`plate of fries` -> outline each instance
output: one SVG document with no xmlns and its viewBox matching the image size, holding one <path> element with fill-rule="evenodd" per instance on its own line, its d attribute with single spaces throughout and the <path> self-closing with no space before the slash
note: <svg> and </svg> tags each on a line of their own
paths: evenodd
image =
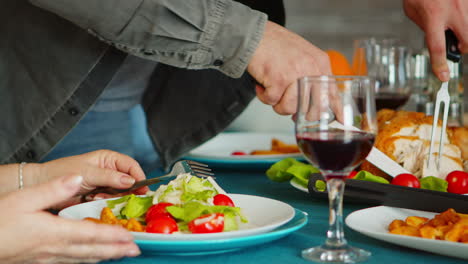
<svg viewBox="0 0 468 264">
<path fill-rule="evenodd" d="M 424 211 L 383 206 L 378 206 L 356 211 L 347 216 L 345 223 L 352 229 L 370 237 L 391 243 L 407 247 L 439 254 L 464 259 L 468 259 L 468 214 L 461 214 L 452 209 L 437 213 Z"/>
<path fill-rule="evenodd" d="M 264 164 L 269 165 L 282 159 L 289 157 L 298 158 L 302 158 L 302 154 L 297 146 L 295 138 L 293 134 L 279 133 L 240 132 L 239 132 L 228 132 L 222 133 L 190 152 L 185 158 L 207 163 L 211 165 L 216 164 Z"/>
</svg>

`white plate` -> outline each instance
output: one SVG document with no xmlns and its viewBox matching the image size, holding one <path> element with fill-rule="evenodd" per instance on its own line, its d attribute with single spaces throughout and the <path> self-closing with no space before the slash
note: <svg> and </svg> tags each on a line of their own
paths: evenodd
<svg viewBox="0 0 468 264">
<path fill-rule="evenodd" d="M 299 158 L 303 156 L 300 153 L 275 155 L 232 155 L 232 152 L 237 151 L 241 151 L 248 153 L 254 150 L 267 150 L 271 149 L 271 139 L 276 138 L 287 144 L 297 144 L 293 134 L 279 133 L 266 133 L 244 132 L 231 132 L 229 133 L 222 133 L 195 149 L 188 154 L 187 158 L 226 161 L 239 161 L 237 162 L 248 161 L 275 160 L 280 160 L 289 157 Z"/>
<path fill-rule="evenodd" d="M 291 179 L 290 182 L 289 180 L 290 185 L 299 190 L 307 193 L 310 192 L 307 190 L 309 189 L 299 184 Z"/>
<path fill-rule="evenodd" d="M 206 240 L 230 238 L 248 236 L 268 232 L 290 221 L 295 216 L 295 211 L 293 207 L 283 202 L 263 197 L 249 195 L 233 194 L 229 194 L 235 205 L 241 208 L 243 213 L 249 221 L 247 224 L 240 223 L 240 229 L 236 231 L 207 234 L 158 234 L 138 232 L 132 232 L 136 240 L 181 241 Z M 73 206 L 60 211 L 59 216 L 74 219 L 82 219 L 86 217 L 90 217 L 99 218 L 102 208 L 106 206 L 106 199 L 97 201 L 85 203 Z"/>
<path fill-rule="evenodd" d="M 418 216 L 430 218 L 433 218 L 436 213 L 423 211 L 406 209 L 383 206 L 378 206 L 356 211 L 350 214 L 345 220 L 347 225 L 354 230 L 374 238 L 395 244 L 412 248 L 426 251 L 443 255 L 461 258 L 468 259 L 468 244 L 459 243 L 439 240 L 434 240 L 422 238 L 398 235 L 388 233 L 388 226 L 393 220 L 398 219 L 404 220 L 409 216 Z"/>
</svg>

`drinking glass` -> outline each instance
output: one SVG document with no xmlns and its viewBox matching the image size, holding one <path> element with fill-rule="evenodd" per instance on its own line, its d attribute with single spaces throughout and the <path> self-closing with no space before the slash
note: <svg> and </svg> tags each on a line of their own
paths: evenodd
<svg viewBox="0 0 468 264">
<path fill-rule="evenodd" d="M 377 110 L 385 108 L 396 110 L 405 104 L 408 100 L 410 96 L 412 82 L 411 67 L 411 53 L 409 48 L 403 45 L 396 39 L 387 39 L 367 38 L 356 40 L 354 44 L 353 69 L 357 75 L 369 76 L 375 79 L 376 83 L 375 87 L 376 91 L 376 106 Z"/>
<path fill-rule="evenodd" d="M 298 84 L 298 110 L 295 123 L 296 138 L 299 147 L 308 161 L 319 169 L 326 180 L 329 197 L 329 226 L 325 243 L 319 246 L 303 250 L 301 255 L 306 259 L 318 262 L 351 263 L 365 260 L 371 255 L 367 251 L 349 246 L 345 238 L 343 230 L 342 207 L 343 194 L 346 176 L 364 160 L 372 148 L 377 130 L 377 126 L 374 95 L 374 82 L 369 77 L 361 76 L 312 76 L 299 79 Z"/>
</svg>

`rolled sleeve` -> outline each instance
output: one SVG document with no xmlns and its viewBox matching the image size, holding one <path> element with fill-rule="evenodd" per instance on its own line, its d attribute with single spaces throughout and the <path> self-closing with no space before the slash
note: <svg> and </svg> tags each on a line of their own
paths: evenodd
<svg viewBox="0 0 468 264">
<path fill-rule="evenodd" d="M 177 67 L 192 69 L 217 69 L 231 77 L 240 77 L 245 70 L 262 36 L 267 16 L 244 5 L 230 0 L 82 0 L 30 0 L 33 4 L 57 14 L 71 21 L 107 43 L 133 55 L 156 61 Z"/>
</svg>

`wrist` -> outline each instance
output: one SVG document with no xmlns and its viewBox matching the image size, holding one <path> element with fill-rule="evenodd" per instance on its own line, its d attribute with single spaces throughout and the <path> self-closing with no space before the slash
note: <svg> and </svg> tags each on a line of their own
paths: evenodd
<svg viewBox="0 0 468 264">
<path fill-rule="evenodd" d="M 36 185 L 42 182 L 41 179 L 42 172 L 43 168 L 43 165 L 38 163 L 25 163 L 22 169 L 22 174 L 23 188 L 25 188 Z"/>
</svg>

